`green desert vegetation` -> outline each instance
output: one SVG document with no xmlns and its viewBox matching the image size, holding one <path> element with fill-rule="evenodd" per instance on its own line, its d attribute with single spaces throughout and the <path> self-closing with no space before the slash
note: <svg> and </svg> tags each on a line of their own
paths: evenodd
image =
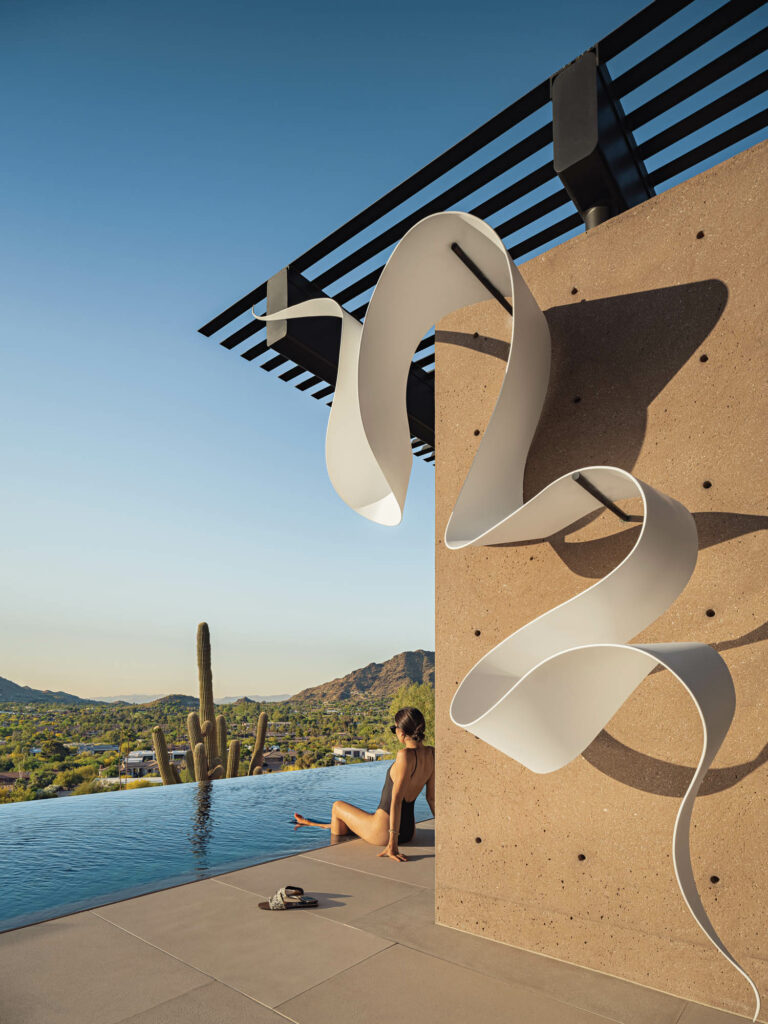
<svg viewBox="0 0 768 1024">
<path fill-rule="evenodd" d="M 42 799 L 62 793 L 81 793 L 83 783 L 90 783 L 88 791 L 103 792 L 116 783 L 104 783 L 117 777 L 121 758 L 131 750 L 152 748 L 153 727 L 161 727 L 168 750 L 189 744 L 189 714 L 200 705 L 198 699 L 174 694 L 146 704 L 110 703 L 0 702 L 0 773 L 18 773 L 21 777 L 12 784 L 7 780 L 0 790 L 0 803 Z M 388 693 L 372 692 L 346 694 L 340 684 L 332 684 L 282 702 L 265 702 L 243 698 L 223 706 L 213 704 L 216 714 L 225 713 L 227 746 L 226 771 L 229 776 L 259 773 L 266 751 L 277 750 L 287 758 L 283 771 L 333 765 L 333 747 L 337 745 L 395 750 L 396 742 L 387 729 L 397 708 L 411 704 L 421 709 L 427 721 L 426 743 L 434 737 L 434 692 L 430 682 L 410 683 L 396 689 L 390 684 Z M 80 748 L 85 744 L 111 744 L 120 749 L 96 753 Z M 192 781 L 193 754 L 191 750 L 179 777 Z M 142 788 L 160 781 L 123 781 L 125 788 Z"/>
</svg>

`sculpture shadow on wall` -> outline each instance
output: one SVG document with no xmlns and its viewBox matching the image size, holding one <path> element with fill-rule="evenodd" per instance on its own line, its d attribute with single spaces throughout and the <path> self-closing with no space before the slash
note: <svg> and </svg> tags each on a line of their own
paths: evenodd
<svg viewBox="0 0 768 1024">
<path fill-rule="evenodd" d="M 603 464 L 633 470 L 645 438 L 649 406 L 708 337 L 726 306 L 729 291 L 723 281 L 711 279 L 677 286 L 554 307 L 545 311 L 552 338 L 552 367 L 548 394 L 526 466 L 525 495 L 527 500 L 554 479 L 587 465 Z M 651 757 L 625 745 L 603 730 L 582 755 L 591 765 L 612 778 L 634 788 L 659 795 L 683 797 L 694 774 L 693 768 Z M 633 523 L 606 537 L 574 542 L 566 539 L 602 513 L 595 513 L 547 540 L 570 570 L 584 578 L 599 579 L 608 574 L 633 549 L 640 527 Z M 694 513 L 701 549 L 768 528 L 768 517 L 721 512 Z M 753 759 L 738 765 L 709 770 L 698 795 L 705 796 L 729 788 L 768 761 L 768 743 Z M 440 332 L 440 341 L 483 353 L 506 363 L 509 345 L 500 339 Z M 747 634 L 710 645 L 720 652 L 768 639 L 768 622 Z"/>
</svg>

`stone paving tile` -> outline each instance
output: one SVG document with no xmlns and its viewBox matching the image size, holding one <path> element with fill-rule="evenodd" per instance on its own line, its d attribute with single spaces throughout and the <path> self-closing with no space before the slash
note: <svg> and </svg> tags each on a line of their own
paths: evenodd
<svg viewBox="0 0 768 1024">
<path fill-rule="evenodd" d="M 284 1016 L 217 982 L 212 982 L 200 988 L 165 1002 L 148 1010 L 121 1020 L 119 1024 L 287 1024 Z"/>
<path fill-rule="evenodd" d="M 286 884 L 300 885 L 307 894 L 318 898 L 318 909 L 297 911 L 349 922 L 409 895 L 424 891 L 387 878 L 351 870 L 303 855 L 299 855 L 288 860 L 270 862 L 216 877 L 217 882 L 267 896 Z"/>
<path fill-rule="evenodd" d="M 434 826 L 432 822 L 419 824 L 413 842 L 402 847 L 403 854 L 409 859 L 405 862 L 396 862 L 391 859 L 377 856 L 378 850 L 361 840 L 355 840 L 305 853 L 300 856 L 327 862 L 407 884 L 434 889 Z"/>
<path fill-rule="evenodd" d="M 268 1006 L 273 1006 L 311 987 L 388 946 L 390 942 L 344 924 L 301 911 L 275 913 L 258 910 L 259 897 L 243 890 L 210 879 L 99 908 L 93 912 L 211 976 Z"/>
<path fill-rule="evenodd" d="M 408 898 L 358 918 L 355 925 L 361 929 L 500 980 L 537 989 L 565 1002 L 624 1024 L 676 1024 L 686 1001 L 661 992 L 487 939 L 434 924 L 434 894 L 423 890 Z"/>
<path fill-rule="evenodd" d="M 0 1019 L 3 1024 L 116 1024 L 130 1014 L 149 1012 L 158 1004 L 211 983 L 209 977 L 150 946 L 91 913 L 86 912 L 0 935 Z"/>
<path fill-rule="evenodd" d="M 462 1022 L 480 1020 L 503 1021 L 507 1024 L 606 1024 L 605 1018 L 555 1000 L 542 993 L 495 979 L 401 946 L 393 946 L 277 1007 L 298 1024 L 337 1024 L 355 1019 L 370 1024 L 416 1024 L 425 1021 Z"/>
</svg>

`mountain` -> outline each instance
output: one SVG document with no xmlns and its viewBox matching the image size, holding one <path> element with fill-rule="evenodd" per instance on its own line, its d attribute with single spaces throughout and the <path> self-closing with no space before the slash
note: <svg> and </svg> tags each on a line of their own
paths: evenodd
<svg viewBox="0 0 768 1024">
<path fill-rule="evenodd" d="M 250 695 L 238 697 L 232 697 L 230 696 L 219 698 L 214 695 L 215 703 L 221 705 L 244 702 L 281 702 L 291 699 L 291 694 L 285 693 L 276 695 Z"/>
<path fill-rule="evenodd" d="M 127 694 L 125 695 L 112 696 L 100 699 L 105 703 L 136 704 L 147 704 L 159 699 L 164 695 L 160 694 L 151 695 L 141 694 Z"/>
<path fill-rule="evenodd" d="M 188 695 L 176 694 L 171 694 L 148 702 L 145 707 L 168 713 L 177 712 L 187 712 L 199 709 L 199 700 Z"/>
<path fill-rule="evenodd" d="M 317 701 L 358 700 L 368 697 L 385 697 L 394 695 L 403 684 L 426 683 L 434 688 L 434 652 L 422 650 L 401 652 L 383 663 L 372 663 L 363 668 L 357 669 L 345 676 L 327 683 L 305 689 L 293 696 L 290 701 Z"/>
<path fill-rule="evenodd" d="M 17 684 L 3 677 L 0 677 L 0 703 L 10 702 L 21 703 L 40 703 L 86 705 L 94 705 L 101 702 L 83 698 L 61 691 L 40 690 Z"/>
<path fill-rule="evenodd" d="M 101 699 L 104 703 L 121 704 L 150 704 L 162 698 L 162 694 L 149 695 L 143 694 L 126 694 Z M 245 697 L 230 697 L 217 698 L 214 693 L 215 703 L 220 706 L 241 701 L 256 702 L 281 702 L 289 699 L 291 694 L 283 694 L 266 696 L 260 695 L 252 695 Z"/>
</svg>

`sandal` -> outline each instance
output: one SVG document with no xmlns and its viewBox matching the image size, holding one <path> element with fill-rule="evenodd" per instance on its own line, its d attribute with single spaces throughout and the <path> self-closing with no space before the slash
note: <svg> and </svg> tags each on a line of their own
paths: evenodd
<svg viewBox="0 0 768 1024">
<path fill-rule="evenodd" d="M 318 906 L 318 901 L 312 897 L 305 896 L 303 888 L 296 886 L 285 886 L 279 890 L 266 902 L 259 902 L 259 909 L 276 911 L 314 907 Z"/>
</svg>

